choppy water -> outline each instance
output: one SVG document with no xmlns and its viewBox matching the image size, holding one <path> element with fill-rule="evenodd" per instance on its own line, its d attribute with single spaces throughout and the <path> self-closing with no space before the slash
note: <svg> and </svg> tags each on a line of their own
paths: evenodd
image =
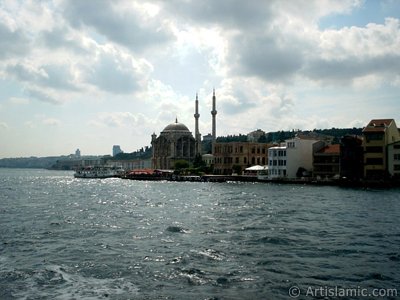
<svg viewBox="0 0 400 300">
<path fill-rule="evenodd" d="M 309 186 L 238 183 L 147 182 L 116 179 L 93 180 L 74 179 L 71 172 L 0 169 L 0 299 L 287 299 L 290 286 L 298 286 L 304 294 L 307 287 L 327 286 L 400 289 L 400 190 L 378 191 Z"/>
</svg>

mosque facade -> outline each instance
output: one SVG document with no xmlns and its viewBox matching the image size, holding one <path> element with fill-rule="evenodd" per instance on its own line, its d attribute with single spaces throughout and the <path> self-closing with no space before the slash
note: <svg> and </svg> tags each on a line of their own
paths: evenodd
<svg viewBox="0 0 400 300">
<path fill-rule="evenodd" d="M 195 134 L 193 135 L 185 124 L 179 123 L 177 118 L 175 122 L 168 125 L 161 131 L 159 136 L 153 133 L 151 141 L 153 151 L 152 154 L 152 168 L 157 169 L 174 169 L 175 163 L 177 161 L 184 160 L 190 163 L 194 161 L 195 157 L 202 154 L 201 139 L 201 135 L 199 131 L 199 119 L 200 115 L 198 109 L 198 97 L 196 93 L 195 108 L 195 112 L 194 116 L 195 120 Z M 212 118 L 212 128 L 213 142 L 215 142 L 216 132 L 216 106 L 215 89 L 213 92 L 213 108 L 211 112 Z"/>
</svg>

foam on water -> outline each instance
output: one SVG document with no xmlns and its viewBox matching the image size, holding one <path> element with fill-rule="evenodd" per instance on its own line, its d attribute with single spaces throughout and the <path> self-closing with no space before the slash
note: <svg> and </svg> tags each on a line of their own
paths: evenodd
<svg viewBox="0 0 400 300">
<path fill-rule="evenodd" d="M 138 288 L 132 283 L 123 278 L 104 279 L 91 277 L 86 277 L 79 274 L 67 272 L 64 267 L 55 265 L 50 265 L 41 270 L 37 270 L 26 274 L 24 282 L 19 284 L 24 285 L 24 289 L 11 291 L 11 295 L 20 299 L 44 298 L 59 299 L 103 299 L 107 298 L 114 299 L 127 299 L 138 295 Z"/>
</svg>

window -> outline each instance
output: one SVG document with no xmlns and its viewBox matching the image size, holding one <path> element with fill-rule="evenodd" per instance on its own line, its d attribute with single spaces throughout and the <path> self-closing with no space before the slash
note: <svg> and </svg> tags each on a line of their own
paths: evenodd
<svg viewBox="0 0 400 300">
<path fill-rule="evenodd" d="M 396 164 L 394 166 L 394 171 L 400 171 L 400 165 Z"/>
<path fill-rule="evenodd" d="M 394 154 L 394 160 L 400 160 L 400 154 Z"/>
<path fill-rule="evenodd" d="M 235 163 L 237 163 L 238 165 L 239 161 L 239 157 L 236 157 L 235 159 Z"/>
<path fill-rule="evenodd" d="M 384 136 L 383 133 L 367 133 L 366 135 L 365 133 L 366 140 L 367 142 L 372 141 L 384 140 L 383 139 Z"/>
<path fill-rule="evenodd" d="M 383 151 L 383 147 L 377 146 L 367 146 L 366 148 L 366 152 L 369 153 L 382 153 Z"/>
<path fill-rule="evenodd" d="M 366 164 L 369 165 L 382 165 L 383 163 L 383 159 L 381 158 L 367 158 L 366 160 Z"/>
</svg>

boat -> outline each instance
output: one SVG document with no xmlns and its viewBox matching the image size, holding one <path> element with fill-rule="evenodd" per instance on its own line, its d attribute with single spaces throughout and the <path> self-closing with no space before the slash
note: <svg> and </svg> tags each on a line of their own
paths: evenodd
<svg viewBox="0 0 400 300">
<path fill-rule="evenodd" d="M 75 179 L 76 178 L 105 178 L 120 177 L 124 172 L 124 170 L 120 168 L 111 167 L 105 166 L 95 166 L 93 167 L 84 167 L 76 170 L 74 174 Z"/>
</svg>

